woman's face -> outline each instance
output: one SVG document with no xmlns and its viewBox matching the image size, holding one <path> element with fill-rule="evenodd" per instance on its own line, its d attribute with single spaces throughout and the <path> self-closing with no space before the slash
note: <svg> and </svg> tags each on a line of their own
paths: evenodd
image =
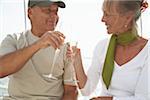
<svg viewBox="0 0 150 100">
<path fill-rule="evenodd" d="M 116 7 L 117 7 L 117 3 L 110 2 L 112 3 L 110 7 L 107 6 L 109 5 L 105 6 L 104 5 L 103 12 L 102 22 L 104 22 L 107 28 L 108 35 L 109 34 L 117 34 L 121 33 L 125 31 L 125 27 L 127 22 L 127 18 L 125 14 L 119 13 L 119 12 Z"/>
</svg>

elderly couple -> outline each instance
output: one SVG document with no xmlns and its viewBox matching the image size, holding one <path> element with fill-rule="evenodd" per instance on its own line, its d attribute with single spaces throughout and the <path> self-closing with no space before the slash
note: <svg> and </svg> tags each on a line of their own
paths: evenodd
<svg viewBox="0 0 150 100">
<path fill-rule="evenodd" d="M 8 76 L 10 77 L 8 89 L 9 96 L 2 98 L 5 100 L 77 100 L 78 93 L 77 88 L 78 87 L 83 95 L 89 95 L 93 92 L 97 85 L 99 81 L 102 83 L 102 88 L 99 92 L 99 97 L 94 97 L 90 100 L 150 100 L 150 86 L 148 86 L 150 83 L 150 75 L 148 74 L 150 70 L 150 49 L 150 42 L 149 40 L 139 36 L 136 26 L 136 22 L 139 18 L 143 10 L 148 6 L 146 2 L 142 0 L 104 0 L 103 5 L 103 11 L 102 22 L 104 22 L 107 28 L 107 33 L 111 35 L 111 38 L 106 39 L 99 42 L 95 48 L 91 65 L 87 73 L 85 75 L 84 68 L 82 62 L 81 53 L 79 48 L 70 49 L 70 44 L 64 43 L 65 36 L 60 31 L 54 31 L 55 28 L 59 19 L 58 12 L 59 8 L 65 8 L 65 2 L 58 0 L 29 0 L 28 5 L 28 17 L 31 23 L 31 29 L 24 32 L 18 34 L 8 35 L 2 42 L 0 46 L 0 77 L 2 78 Z M 53 61 L 56 57 L 56 61 L 53 69 Z M 51 74 L 49 74 L 49 69 L 53 70 Z M 73 50 L 77 51 L 73 56 Z M 78 82 L 74 81 L 78 79 Z"/>
</svg>

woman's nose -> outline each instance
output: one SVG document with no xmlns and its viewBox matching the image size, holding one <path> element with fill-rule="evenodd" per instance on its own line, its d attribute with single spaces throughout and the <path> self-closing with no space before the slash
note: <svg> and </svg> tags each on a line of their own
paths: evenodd
<svg viewBox="0 0 150 100">
<path fill-rule="evenodd" d="M 102 15 L 101 21 L 104 22 L 106 21 L 105 17 L 103 16 Z"/>
</svg>

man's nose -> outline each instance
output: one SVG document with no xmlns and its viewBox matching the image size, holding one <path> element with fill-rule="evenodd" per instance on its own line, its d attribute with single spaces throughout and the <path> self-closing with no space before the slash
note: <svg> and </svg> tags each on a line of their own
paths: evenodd
<svg viewBox="0 0 150 100">
<path fill-rule="evenodd" d="M 52 13 L 49 14 L 50 18 L 54 19 L 58 16 L 56 14 Z"/>
</svg>

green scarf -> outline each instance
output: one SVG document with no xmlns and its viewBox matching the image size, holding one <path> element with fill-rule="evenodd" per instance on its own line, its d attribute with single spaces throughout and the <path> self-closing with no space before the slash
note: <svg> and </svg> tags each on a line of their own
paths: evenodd
<svg viewBox="0 0 150 100">
<path fill-rule="evenodd" d="M 127 45 L 134 41 L 136 39 L 137 39 L 138 36 L 137 33 L 134 33 L 130 31 L 128 32 L 123 33 L 118 36 L 116 35 L 112 35 L 111 37 L 107 51 L 107 52 L 104 64 L 102 73 L 102 77 L 107 89 L 108 89 L 111 81 L 111 79 L 113 72 L 114 67 L 115 53 L 116 44 L 125 45 Z"/>
</svg>

